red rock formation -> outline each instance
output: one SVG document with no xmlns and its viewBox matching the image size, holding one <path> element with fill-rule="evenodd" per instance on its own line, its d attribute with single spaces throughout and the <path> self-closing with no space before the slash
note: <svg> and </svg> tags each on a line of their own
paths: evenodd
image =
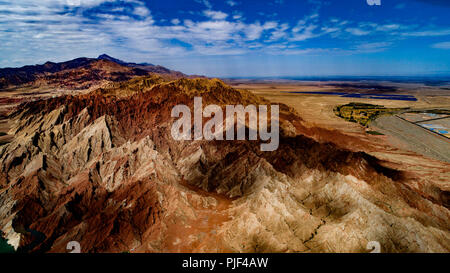
<svg viewBox="0 0 450 273">
<path fill-rule="evenodd" d="M 171 70 L 161 66 L 157 66 L 149 64 L 137 64 L 124 62 L 106 55 L 101 55 L 98 59 L 90 58 L 79 58 L 65 62 L 57 63 L 48 62 L 42 65 L 26 66 L 19 68 L 8 68 L 0 69 L 0 89 L 9 88 L 26 85 L 40 86 L 45 85 L 75 89 L 85 89 L 105 81 L 126 81 L 138 76 L 147 76 L 151 74 L 158 74 L 167 76 L 173 78 L 178 78 L 187 76 L 180 72 Z"/>
<path fill-rule="evenodd" d="M 417 178 L 401 171 L 386 167 L 384 163 L 362 152 L 349 151 L 338 145 L 346 135 L 338 135 L 324 129 L 306 128 L 301 118 L 284 105 L 280 107 L 281 138 L 279 150 L 261 153 L 258 141 L 174 141 L 169 131 L 174 120 L 170 115 L 174 105 L 183 104 L 193 107 L 193 97 L 201 96 L 205 104 L 266 104 L 269 103 L 247 92 L 233 89 L 218 80 L 196 79 L 183 79 L 146 85 L 145 80 L 131 88 L 122 96 L 116 86 L 77 96 L 66 96 L 22 104 L 13 115 L 15 140 L 0 148 L 0 229 L 4 231 L 12 244 L 24 247 L 31 242 L 30 235 L 18 233 L 22 227 L 45 233 L 45 240 L 32 251 L 64 252 L 68 241 L 79 241 L 83 252 L 159 252 L 288 251 L 364 251 L 367 241 L 379 240 L 385 251 L 450 251 L 448 191 L 425 181 L 421 192 L 409 184 Z"/>
</svg>

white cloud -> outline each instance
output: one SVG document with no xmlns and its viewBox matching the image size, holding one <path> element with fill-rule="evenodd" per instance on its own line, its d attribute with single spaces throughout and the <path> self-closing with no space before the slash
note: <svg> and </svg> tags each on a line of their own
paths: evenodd
<svg viewBox="0 0 450 273">
<path fill-rule="evenodd" d="M 249 40 L 255 40 L 259 39 L 264 31 L 270 30 L 276 28 L 278 24 L 276 23 L 278 22 L 267 22 L 266 23 L 262 25 L 258 22 L 251 24 L 250 24 L 245 27 L 246 39 Z"/>
<path fill-rule="evenodd" d="M 442 36 L 446 36 L 450 35 L 450 29 L 435 29 L 433 30 L 424 30 L 409 32 L 402 33 L 403 36 L 422 37 L 429 37 Z"/>
<path fill-rule="evenodd" d="M 174 19 L 173 20 L 172 18 L 171 23 L 175 25 L 179 25 L 180 24 L 180 20 L 176 18 Z"/>
<path fill-rule="evenodd" d="M 378 31 L 392 31 L 400 29 L 402 27 L 398 24 L 387 24 L 383 25 L 377 25 L 375 29 Z"/>
<path fill-rule="evenodd" d="M 363 43 L 356 46 L 356 48 L 355 48 L 357 53 L 371 53 L 383 51 L 387 49 L 391 44 L 390 42 L 374 42 L 372 43 Z"/>
<path fill-rule="evenodd" d="M 150 14 L 150 12 L 146 7 L 142 6 L 138 6 L 134 8 L 134 12 L 133 13 L 139 16 L 146 17 L 144 16 L 149 16 Z"/>
<path fill-rule="evenodd" d="M 212 5 L 209 0 L 195 0 L 195 2 L 202 4 L 208 8 L 209 9 L 213 8 L 212 7 Z"/>
<path fill-rule="evenodd" d="M 116 0 L 67 0 L 63 1 L 51 0 L 44 0 L 39 2 L 44 3 L 52 3 L 53 5 L 60 4 L 65 4 L 69 6 L 82 7 L 91 7 L 99 5 L 105 2 L 113 2 Z M 20 0 L 17 2 L 27 2 L 25 1 L 20 1 Z M 27 1 L 30 2 L 32 1 Z"/>
<path fill-rule="evenodd" d="M 448 42 L 443 42 L 437 43 L 432 45 L 433 48 L 442 49 L 450 49 L 450 41 Z"/>
<path fill-rule="evenodd" d="M 353 35 L 358 36 L 362 36 L 370 34 L 370 31 L 365 30 L 358 28 L 346 28 L 345 31 L 352 34 Z"/>
<path fill-rule="evenodd" d="M 215 20 L 222 20 L 228 17 L 228 14 L 224 13 L 225 12 L 217 11 L 207 10 L 202 13 L 205 15 L 205 16 Z"/>
<path fill-rule="evenodd" d="M 310 15 L 307 17 L 307 20 L 310 20 L 315 19 L 319 17 L 319 14 L 318 13 L 314 13 Z"/>
<path fill-rule="evenodd" d="M 338 51 L 338 49 L 316 48 L 308 48 L 304 49 L 287 49 L 280 52 L 278 52 L 278 53 L 286 55 L 318 55 L 327 53 L 334 52 Z"/>
<path fill-rule="evenodd" d="M 278 28 L 272 32 L 270 37 L 269 40 L 270 41 L 276 41 L 282 39 L 287 38 L 288 34 L 290 34 L 286 31 L 289 29 L 289 25 L 285 23 L 285 24 L 280 25 L 279 28 Z"/>
<path fill-rule="evenodd" d="M 296 27 L 298 28 L 294 30 L 294 33 L 291 39 L 293 41 L 302 41 L 307 40 L 318 36 L 321 34 L 316 34 L 313 32 L 317 27 L 317 25 L 307 25 L 309 26 L 300 27 Z"/>
</svg>

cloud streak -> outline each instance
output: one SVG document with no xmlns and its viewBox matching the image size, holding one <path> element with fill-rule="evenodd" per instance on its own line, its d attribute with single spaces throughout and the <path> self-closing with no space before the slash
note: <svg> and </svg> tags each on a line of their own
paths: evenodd
<svg viewBox="0 0 450 273">
<path fill-rule="evenodd" d="M 433 48 L 442 49 L 450 49 L 450 41 L 446 42 L 442 42 L 438 43 L 432 45 Z"/>
</svg>

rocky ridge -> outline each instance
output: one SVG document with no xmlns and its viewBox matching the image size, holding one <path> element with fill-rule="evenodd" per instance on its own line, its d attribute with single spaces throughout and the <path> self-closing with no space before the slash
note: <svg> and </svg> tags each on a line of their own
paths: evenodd
<svg viewBox="0 0 450 273">
<path fill-rule="evenodd" d="M 174 119 L 169 116 L 173 106 L 183 104 L 193 107 L 193 97 L 201 95 L 205 104 L 269 104 L 246 91 L 234 89 L 215 79 L 182 79 L 171 81 L 153 77 L 131 79 L 128 83 L 115 83 L 87 94 L 61 97 L 24 103 L 9 117 L 14 121 L 10 133 L 15 136 L 12 142 L 0 148 L 0 227 L 11 245 L 23 249 L 34 239 L 22 229 L 34 230 L 45 234 L 45 240 L 31 250 L 37 252 L 65 252 L 68 241 L 79 241 L 84 252 L 363 252 L 368 241 L 379 241 L 384 252 L 448 252 L 450 248 L 450 218 L 448 190 L 413 174 L 387 167 L 385 163 L 365 153 L 346 149 L 333 132 L 306 126 L 305 122 L 287 106 L 281 105 L 280 122 L 282 131 L 279 150 L 272 152 L 260 152 L 258 141 L 174 141 L 169 134 Z"/>
<path fill-rule="evenodd" d="M 79 58 L 72 60 L 58 63 L 50 62 L 40 65 L 31 65 L 18 68 L 4 68 L 0 69 L 0 89 L 15 88 L 25 86 L 53 86 L 61 88 L 78 89 L 86 89 L 90 87 L 98 85 L 103 82 L 113 81 L 114 82 L 126 81 L 138 76 L 148 76 L 152 74 L 160 74 L 173 79 L 177 78 L 186 77 L 183 73 L 171 70 L 162 66 L 144 63 L 143 64 L 129 63 L 103 54 L 96 58 Z"/>
</svg>

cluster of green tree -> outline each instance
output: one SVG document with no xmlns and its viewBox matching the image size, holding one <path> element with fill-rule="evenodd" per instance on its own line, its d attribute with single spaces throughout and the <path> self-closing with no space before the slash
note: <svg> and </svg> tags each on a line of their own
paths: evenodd
<svg viewBox="0 0 450 273">
<path fill-rule="evenodd" d="M 14 247 L 8 244 L 7 240 L 0 234 L 0 253 L 14 253 L 15 251 Z"/>
</svg>

